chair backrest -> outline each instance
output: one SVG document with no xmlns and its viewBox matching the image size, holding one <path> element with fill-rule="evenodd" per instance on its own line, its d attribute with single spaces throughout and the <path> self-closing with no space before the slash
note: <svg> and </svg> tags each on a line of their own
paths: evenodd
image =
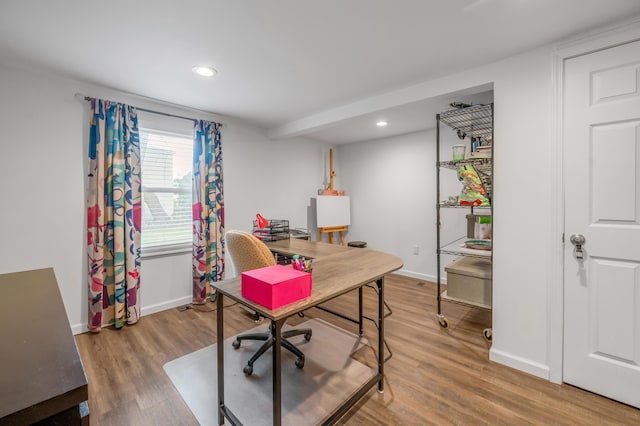
<svg viewBox="0 0 640 426">
<path fill-rule="evenodd" d="M 226 247 L 236 275 L 238 275 L 245 271 L 265 267 L 275 265 L 276 261 L 274 256 L 266 245 L 252 234 L 246 232 L 234 230 L 228 230 L 225 234 Z"/>
</svg>

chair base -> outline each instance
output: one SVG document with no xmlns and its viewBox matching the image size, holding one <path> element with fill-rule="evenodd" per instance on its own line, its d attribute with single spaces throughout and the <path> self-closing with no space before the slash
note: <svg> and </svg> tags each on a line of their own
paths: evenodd
<svg viewBox="0 0 640 426">
<path fill-rule="evenodd" d="M 275 339 L 274 335 L 273 324 L 271 324 L 267 333 L 250 333 L 237 336 L 232 345 L 234 349 L 239 349 L 242 340 L 255 340 L 266 341 L 262 345 L 252 356 L 247 363 L 243 370 L 244 374 L 249 377 L 252 374 L 255 361 L 270 348 L 274 345 Z M 305 356 L 300 350 L 286 339 L 302 334 L 307 342 L 311 339 L 312 333 L 312 329 L 294 329 L 281 332 L 281 346 L 293 353 L 297 358 L 294 364 L 299 368 L 304 368 Z"/>
</svg>

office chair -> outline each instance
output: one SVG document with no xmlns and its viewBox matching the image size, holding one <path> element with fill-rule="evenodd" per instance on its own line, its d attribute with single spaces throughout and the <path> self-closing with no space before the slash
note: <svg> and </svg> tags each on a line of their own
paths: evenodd
<svg viewBox="0 0 640 426">
<path fill-rule="evenodd" d="M 266 245 L 252 234 L 240 231 L 230 230 L 225 233 L 226 247 L 229 254 L 231 263 L 237 276 L 245 271 L 275 265 L 277 261 Z M 273 345 L 275 340 L 273 324 L 271 324 L 267 333 L 250 333 L 237 336 L 232 345 L 235 350 L 239 348 L 242 340 L 260 340 L 265 342 L 252 356 L 243 370 L 246 376 L 250 376 L 253 371 L 253 363 Z M 301 351 L 286 339 L 303 334 L 306 341 L 310 341 L 312 334 L 312 329 L 295 329 L 281 332 L 282 337 L 281 342 L 282 346 L 291 352 L 297 357 L 295 364 L 298 368 L 303 368 L 305 361 L 305 356 Z"/>
</svg>

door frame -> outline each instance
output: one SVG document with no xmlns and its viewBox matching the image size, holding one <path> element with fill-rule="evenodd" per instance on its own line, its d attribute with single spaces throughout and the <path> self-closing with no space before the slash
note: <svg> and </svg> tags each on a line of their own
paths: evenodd
<svg viewBox="0 0 640 426">
<path fill-rule="evenodd" d="M 564 296 L 564 203 L 564 148 L 563 129 L 564 85 L 563 78 L 565 61 L 571 58 L 640 40 L 640 16 L 639 16 L 583 35 L 557 44 L 552 54 L 552 80 L 554 101 L 551 109 L 552 117 L 552 138 L 549 148 L 550 170 L 552 174 L 549 187 L 551 228 L 548 237 L 548 284 L 547 352 L 550 382 L 563 383 Z"/>
</svg>

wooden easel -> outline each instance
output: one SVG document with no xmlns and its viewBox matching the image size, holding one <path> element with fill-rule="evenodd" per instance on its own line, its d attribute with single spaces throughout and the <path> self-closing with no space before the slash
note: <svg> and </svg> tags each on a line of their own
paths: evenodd
<svg viewBox="0 0 640 426">
<path fill-rule="evenodd" d="M 323 240 L 323 234 L 326 233 L 328 234 L 328 241 L 331 245 L 334 242 L 333 237 L 333 232 L 338 232 L 340 237 L 341 244 L 344 246 L 346 245 L 343 232 L 347 232 L 347 225 L 342 226 L 320 227 L 318 229 L 318 239 L 321 243 Z M 333 165 L 333 150 L 331 149 L 329 150 L 330 166 L 330 178 L 328 186 L 325 189 L 326 195 L 335 195 L 337 196 L 344 195 L 344 191 L 340 192 L 334 189 L 334 178 L 336 174 Z"/>
<path fill-rule="evenodd" d="M 328 242 L 333 245 L 333 233 L 338 231 L 340 238 L 341 243 L 344 247 L 346 244 L 343 232 L 347 232 L 347 225 L 343 226 L 334 226 L 330 227 L 318 228 L 318 239 L 321 243 L 323 240 L 323 234 L 326 233 L 328 234 Z"/>
<path fill-rule="evenodd" d="M 329 151 L 330 161 L 330 180 L 328 185 L 326 189 L 330 191 L 334 191 L 334 178 L 336 174 L 334 169 L 333 166 L 333 151 L 331 147 Z"/>
</svg>

